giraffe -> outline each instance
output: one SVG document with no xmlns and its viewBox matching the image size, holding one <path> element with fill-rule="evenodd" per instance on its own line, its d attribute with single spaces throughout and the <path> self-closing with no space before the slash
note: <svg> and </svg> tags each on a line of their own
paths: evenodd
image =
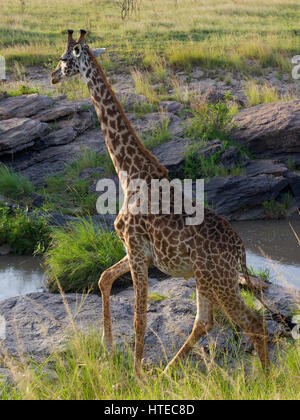
<svg viewBox="0 0 300 420">
<path fill-rule="evenodd" d="M 108 349 L 112 349 L 113 341 L 110 307 L 110 294 L 113 282 L 127 272 L 131 272 L 135 296 L 134 311 L 135 344 L 134 355 L 134 367 L 137 372 L 141 369 L 147 318 L 148 272 L 149 265 L 154 265 L 163 272 L 173 277 L 195 278 L 196 290 L 197 311 L 192 331 L 183 346 L 167 365 L 166 371 L 185 357 L 202 336 L 213 327 L 213 306 L 221 308 L 225 314 L 247 334 L 252 341 L 260 359 L 263 369 L 268 371 L 270 365 L 267 346 L 267 338 L 263 322 L 247 307 L 241 297 L 238 282 L 238 265 L 241 265 L 245 277 L 250 282 L 247 271 L 245 249 L 243 243 L 228 221 L 209 209 L 204 209 L 204 222 L 198 225 L 186 225 L 186 214 L 162 214 L 137 214 L 133 211 L 119 212 L 114 225 L 117 233 L 126 248 L 126 257 L 102 273 L 99 283 L 102 299 L 103 331 L 103 342 Z M 124 194 L 124 205 L 128 204 L 133 192 L 129 189 L 129 181 L 140 178 L 150 185 L 152 179 L 169 180 L 168 171 L 145 147 L 137 135 L 112 89 L 96 57 L 103 52 L 103 49 L 91 50 L 85 42 L 86 30 L 80 30 L 80 37 L 76 42 L 73 38 L 73 30 L 68 30 L 67 47 L 51 77 L 52 84 L 58 83 L 63 78 L 81 74 L 86 82 L 98 117 L 109 153 L 118 175 Z M 127 175 L 127 180 L 123 175 L 125 171 Z"/>
</svg>

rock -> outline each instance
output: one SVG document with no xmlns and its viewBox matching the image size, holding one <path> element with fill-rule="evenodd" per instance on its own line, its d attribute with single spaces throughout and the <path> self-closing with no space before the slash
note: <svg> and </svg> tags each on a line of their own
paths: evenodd
<svg viewBox="0 0 300 420">
<path fill-rule="evenodd" d="M 159 145 L 152 150 L 152 152 L 157 158 L 161 164 L 162 164 L 169 170 L 170 174 L 177 175 L 180 173 L 185 159 L 185 152 L 190 143 L 188 139 L 175 139 Z"/>
<path fill-rule="evenodd" d="M 178 113 L 184 110 L 184 106 L 179 102 L 175 101 L 161 101 L 160 104 L 161 108 L 165 111 L 171 113 Z"/>
<path fill-rule="evenodd" d="M 0 121 L 0 155 L 16 153 L 28 148 L 32 147 L 39 138 L 46 134 L 49 129 L 48 125 L 39 121 L 26 118 L 12 118 L 8 120 Z"/>
<path fill-rule="evenodd" d="M 26 296 L 10 298 L 0 303 L 0 313 L 6 320 L 6 338 L 1 342 L 0 353 L 4 349 L 11 355 L 16 355 L 20 356 L 20 352 L 36 357 L 48 355 L 63 349 L 67 338 L 72 330 L 69 314 L 71 314 L 77 329 L 87 330 L 91 328 L 98 329 L 101 322 L 101 300 L 99 296 L 93 295 L 85 296 L 73 294 L 66 294 L 64 298 L 68 306 L 67 310 L 62 296 L 46 293 L 34 293 Z M 182 345 L 192 330 L 196 309 L 196 302 L 194 298 L 194 280 L 186 281 L 182 279 L 167 279 L 159 282 L 151 280 L 149 288 L 149 294 L 154 293 L 159 294 L 163 299 L 159 301 L 148 300 L 147 328 L 145 338 L 145 350 L 144 357 L 148 362 L 157 364 L 169 360 Z M 116 342 L 120 344 L 124 342 L 132 345 L 134 341 L 134 330 L 133 326 L 134 310 L 134 292 L 132 286 L 111 297 L 111 307 L 113 331 Z M 216 356 L 224 357 L 224 353 L 235 354 L 235 333 L 230 327 L 216 324 L 209 334 L 201 338 L 197 345 L 208 353 L 211 341 L 215 344 Z M 267 301 L 272 303 L 272 307 L 280 311 L 283 315 L 290 314 L 300 298 L 296 292 L 271 284 L 265 294 Z M 239 343 L 242 351 L 251 351 L 252 347 L 244 334 L 239 332 Z M 274 334 L 274 327 L 273 322 L 267 321 L 267 327 L 269 334 Z"/>
<path fill-rule="evenodd" d="M 225 151 L 221 153 L 220 160 L 221 164 L 227 169 L 229 170 L 234 168 L 238 166 L 242 167 L 246 165 L 250 160 L 250 159 L 246 154 L 241 152 L 236 148 L 233 146 L 229 146 Z"/>
<path fill-rule="evenodd" d="M 219 153 L 219 160 L 218 158 L 219 163 L 223 165 L 227 169 L 232 169 L 238 166 L 245 166 L 250 160 L 246 154 L 241 152 L 233 146 L 230 146 L 223 150 L 225 148 L 221 140 L 216 139 L 208 141 L 204 146 L 201 146 L 198 150 L 198 154 L 206 158 L 215 154 Z"/>
<path fill-rule="evenodd" d="M 288 102 L 278 102 L 259 105 L 239 112 L 234 118 L 235 127 L 231 132 L 231 138 L 241 146 L 246 148 L 257 157 L 273 157 L 282 154 L 300 153 L 300 99 Z"/>
<path fill-rule="evenodd" d="M 65 164 L 70 163 L 81 156 L 83 147 L 94 150 L 100 153 L 106 153 L 106 145 L 101 130 L 98 128 L 84 133 L 75 138 L 73 142 L 69 144 L 55 146 L 47 148 L 39 148 L 39 150 L 33 151 L 23 151 L 22 154 L 15 154 L 13 160 L 8 158 L 2 159 L 4 163 L 16 171 L 21 173 L 29 178 L 35 186 L 41 186 L 45 185 L 45 178 L 56 174 L 61 173 L 65 170 Z"/>
<path fill-rule="evenodd" d="M 200 79 L 204 76 L 204 72 L 199 68 L 197 67 L 193 67 L 192 74 L 191 73 L 192 78 L 196 79 Z"/>
<path fill-rule="evenodd" d="M 12 251 L 11 247 L 9 246 L 11 245 L 5 244 L 1 246 L 0 247 L 0 256 L 4 256 L 9 255 Z"/>
<path fill-rule="evenodd" d="M 296 170 L 296 168 L 300 168 L 300 153 L 293 153 L 295 154 L 281 155 L 276 155 L 275 161 L 279 163 L 282 163 L 286 165 L 286 166 L 290 166 L 292 165 Z"/>
<path fill-rule="evenodd" d="M 119 93 L 121 92 L 117 93 L 117 96 L 123 107 L 127 110 L 131 110 L 135 107 L 134 106 L 138 104 L 149 103 L 148 99 L 144 95 L 140 95 L 132 93 Z"/>
<path fill-rule="evenodd" d="M 32 205 L 35 207 L 42 207 L 44 203 L 45 199 L 43 196 L 36 193 L 31 193 L 29 196 L 32 201 Z"/>
<path fill-rule="evenodd" d="M 270 174 L 276 176 L 281 176 L 285 174 L 288 170 L 284 164 L 278 164 L 271 160 L 258 160 L 256 161 L 249 161 L 245 168 L 247 177 L 248 176 L 256 176 L 262 174 Z"/>
<path fill-rule="evenodd" d="M 36 114 L 42 110 L 50 107 L 54 104 L 54 100 L 47 96 L 43 96 L 38 94 L 32 94 L 28 95 L 21 95 L 16 97 L 12 97 L 6 98 L 0 100 L 0 120 L 14 118 L 19 118 L 30 117 Z"/>
<path fill-rule="evenodd" d="M 287 173 L 286 171 L 284 175 L 287 180 L 288 180 L 289 184 L 291 190 L 293 195 L 298 199 L 300 199 L 300 174 L 298 174 L 288 171 Z"/>
<path fill-rule="evenodd" d="M 184 133 L 184 121 L 177 116 L 171 113 L 164 114 L 158 113 L 148 113 L 144 117 L 136 119 L 130 114 L 129 117 L 134 127 L 139 134 L 145 134 L 154 132 L 158 127 L 162 127 L 163 121 L 167 119 L 169 121 L 168 126 L 168 132 L 172 135 L 177 137 L 181 137 Z"/>
<path fill-rule="evenodd" d="M 224 101 L 224 97 L 225 97 L 223 92 L 221 92 L 214 87 L 212 87 L 208 89 L 202 97 L 202 99 L 206 102 L 216 104 Z"/>
<path fill-rule="evenodd" d="M 98 180 L 103 177 L 103 176 L 105 172 L 103 168 L 99 167 L 100 168 L 87 168 L 81 171 L 80 175 L 78 176 L 82 179 L 89 179 L 93 180 L 96 179 Z"/>
<path fill-rule="evenodd" d="M 58 101 L 57 104 L 34 115 L 34 119 L 38 119 L 42 122 L 47 122 L 56 121 L 63 118 L 70 116 L 81 110 L 81 105 L 75 101 Z"/>
<path fill-rule="evenodd" d="M 221 141 L 217 139 L 213 140 L 211 140 L 207 142 L 204 146 L 200 146 L 198 150 L 198 154 L 201 155 L 206 158 L 217 153 L 221 153 L 223 149 L 223 145 Z"/>
<path fill-rule="evenodd" d="M 73 118 L 72 119 L 70 118 L 59 122 L 59 127 L 61 128 L 72 127 L 75 131 L 77 136 L 78 134 L 84 133 L 89 130 L 95 127 L 95 122 L 94 117 L 92 111 L 88 110 L 90 111 L 82 112 L 77 112 L 73 114 Z"/>
<path fill-rule="evenodd" d="M 77 135 L 76 131 L 75 130 L 72 126 L 67 126 L 65 127 L 60 129 L 52 132 L 47 135 L 38 141 L 36 143 L 34 147 L 35 150 L 40 150 L 49 147 L 64 145 L 73 142 Z"/>
<path fill-rule="evenodd" d="M 268 175 L 258 175 L 253 177 L 241 176 L 233 176 L 226 178 L 215 178 L 205 184 L 205 192 L 208 204 L 211 205 L 216 212 L 227 217 L 231 220 L 250 220 L 253 218 L 264 218 L 263 202 L 268 201 L 272 199 L 276 199 L 288 184 L 288 180 L 281 176 L 275 177 Z"/>
</svg>

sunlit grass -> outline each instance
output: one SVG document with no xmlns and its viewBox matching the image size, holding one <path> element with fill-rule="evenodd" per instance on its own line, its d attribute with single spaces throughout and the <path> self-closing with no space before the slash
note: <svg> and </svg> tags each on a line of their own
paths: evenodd
<svg viewBox="0 0 300 420">
<path fill-rule="evenodd" d="M 225 363 L 225 354 L 223 367 L 218 366 L 214 358 L 214 352 L 212 343 L 210 356 L 200 352 L 198 365 L 190 359 L 186 361 L 175 371 L 164 374 L 161 368 L 157 367 L 148 368 L 139 375 L 135 374 L 133 368 L 133 356 L 130 346 L 117 349 L 113 355 L 107 353 L 102 345 L 100 333 L 94 331 L 89 333 L 75 332 L 69 343 L 66 351 L 53 354 L 49 359 L 41 363 L 18 364 L 11 362 L 10 367 L 12 374 L 16 381 L 16 389 L 0 390 L 0 398 L 7 399 L 64 400 L 123 400 L 127 399 L 144 400 L 152 399 L 165 400 L 187 399 L 208 400 L 284 400 L 299 399 L 300 391 L 299 373 L 300 369 L 300 353 L 299 342 L 288 343 L 280 350 L 276 361 L 267 380 L 264 376 L 256 356 L 244 356 L 244 361 L 236 362 L 235 369 Z"/>
<path fill-rule="evenodd" d="M 22 14 L 19 0 L 12 0 L 2 5 L 0 20 L 0 42 L 1 54 L 5 56 L 9 67 L 17 60 L 26 66 L 41 64 L 48 65 L 57 60 L 63 49 L 65 42 L 62 32 L 71 27 L 78 29 L 84 26 L 89 32 L 89 44 L 93 47 L 107 47 L 109 51 L 117 52 L 118 57 L 130 64 L 145 61 L 155 68 L 155 62 L 149 63 L 149 57 L 156 55 L 168 59 L 171 65 L 189 68 L 195 63 L 208 68 L 223 68 L 238 69 L 248 73 L 259 71 L 268 66 L 275 67 L 282 71 L 289 71 L 291 67 L 290 60 L 299 50 L 298 34 L 298 23 L 300 15 L 300 5 L 293 0 L 286 0 L 282 7 L 282 0 L 265 0 L 241 1 L 227 0 L 221 3 L 217 0 L 208 0 L 204 2 L 193 2 L 191 7 L 191 0 L 179 0 L 176 6 L 174 0 L 155 2 L 151 0 L 143 0 L 139 14 L 122 21 L 119 2 L 100 2 L 89 0 L 37 0 L 25 1 L 25 8 Z M 163 62 L 154 70 L 160 79 L 165 76 L 165 67 Z M 105 65 L 112 66 L 108 59 Z"/>
<path fill-rule="evenodd" d="M 266 83 L 262 84 L 257 83 L 255 80 L 250 80 L 247 84 L 244 90 L 247 100 L 247 104 L 249 107 L 254 106 L 265 103 L 270 103 L 280 101 L 288 101 L 294 98 L 292 95 L 282 96 L 276 88 Z"/>
</svg>

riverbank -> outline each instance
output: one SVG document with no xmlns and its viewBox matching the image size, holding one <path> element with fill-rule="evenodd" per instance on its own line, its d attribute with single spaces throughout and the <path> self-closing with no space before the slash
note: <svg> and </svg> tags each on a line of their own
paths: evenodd
<svg viewBox="0 0 300 420">
<path fill-rule="evenodd" d="M 163 377 L 161 369 L 178 348 L 182 345 L 193 325 L 196 304 L 193 281 L 178 279 L 167 279 L 160 282 L 152 278 L 149 282 L 148 309 L 148 324 L 145 340 L 145 368 L 142 373 L 144 382 L 134 374 L 132 366 L 132 347 L 134 339 L 133 320 L 134 291 L 132 287 L 111 297 L 114 334 L 117 344 L 117 351 L 113 356 L 104 352 L 98 328 L 101 323 L 101 300 L 98 296 L 67 294 L 63 296 L 44 293 L 36 293 L 24 297 L 12 298 L 0 303 L 0 312 L 6 323 L 5 336 L 1 343 L 2 355 L 9 383 L 0 393 L 10 399 L 17 395 L 21 398 L 55 398 L 59 395 L 61 399 L 77 398 L 82 399 L 112 398 L 144 398 L 148 395 L 160 399 L 189 398 L 206 399 L 218 394 L 220 398 L 298 398 L 300 390 L 298 378 L 300 365 L 299 340 L 294 340 L 275 322 L 267 317 L 266 322 L 270 339 L 269 348 L 274 364 L 266 387 L 259 364 L 251 343 L 241 331 L 237 330 L 219 312 L 215 310 L 215 326 L 211 332 L 200 340 L 189 360 L 180 367 L 175 378 L 169 375 Z M 271 284 L 265 294 L 265 298 L 285 316 L 298 309 L 300 294 Z M 262 317 L 262 312 L 252 298 L 246 302 Z M 70 379 L 77 389 L 69 388 Z M 226 389 L 221 390 L 221 384 L 226 384 Z M 138 382 L 142 388 L 137 392 Z M 204 385 L 208 388 L 203 395 Z M 158 389 L 156 380 L 160 385 Z"/>
</svg>

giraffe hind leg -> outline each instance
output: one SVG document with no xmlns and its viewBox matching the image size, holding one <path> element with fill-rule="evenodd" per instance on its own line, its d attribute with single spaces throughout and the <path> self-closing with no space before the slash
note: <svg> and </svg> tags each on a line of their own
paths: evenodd
<svg viewBox="0 0 300 420">
<path fill-rule="evenodd" d="M 260 359 L 261 364 L 266 373 L 269 371 L 270 364 L 267 343 L 267 335 L 262 321 L 247 307 L 239 293 L 233 293 L 226 296 L 226 299 L 219 298 L 217 299 L 219 307 L 232 322 L 237 325 L 246 333 L 253 343 Z"/>
<path fill-rule="evenodd" d="M 196 278 L 196 286 L 197 308 L 197 312 L 192 332 L 182 347 L 172 360 L 170 361 L 165 369 L 165 372 L 169 370 L 171 367 L 175 367 L 183 358 L 187 356 L 187 355 L 202 336 L 208 333 L 209 330 L 213 328 L 213 306 L 209 300 L 200 293 L 199 288 L 199 284 Z"/>
</svg>

